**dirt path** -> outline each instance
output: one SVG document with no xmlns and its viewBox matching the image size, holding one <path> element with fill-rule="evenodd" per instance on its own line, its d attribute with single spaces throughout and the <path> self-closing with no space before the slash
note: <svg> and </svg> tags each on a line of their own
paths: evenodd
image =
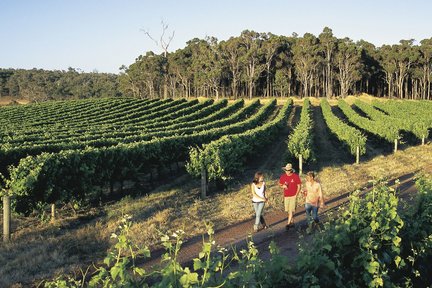
<svg viewBox="0 0 432 288">
<path fill-rule="evenodd" d="M 299 239 L 307 240 L 305 233 L 306 224 L 304 207 L 297 207 L 294 217 L 296 226 L 287 232 L 285 229 L 286 216 L 284 212 L 275 211 L 265 215 L 266 220 L 270 227 L 253 234 L 252 230 L 254 219 L 235 224 L 215 232 L 214 239 L 217 244 L 228 249 L 235 246 L 237 251 L 243 248 L 247 247 L 247 239 L 251 236 L 253 241 L 259 250 L 261 259 L 269 259 L 270 255 L 268 247 L 271 241 L 274 241 L 279 248 L 282 255 L 288 256 L 291 262 L 295 262 L 298 255 L 298 247 Z M 202 248 L 202 235 L 191 239 L 185 243 L 179 253 L 178 260 L 181 263 L 188 266 L 192 264 L 192 260 L 197 257 Z M 349 192 L 332 198 L 328 200 L 324 209 L 319 211 L 321 220 L 325 222 L 330 212 L 334 212 L 339 207 L 348 203 Z M 408 198 L 417 192 L 413 178 L 415 174 L 411 173 L 398 178 L 400 182 L 398 186 L 399 194 L 401 198 Z M 157 266 L 160 262 L 160 257 L 165 250 L 160 249 L 153 252 L 151 259 L 141 264 L 147 269 Z M 371 190 L 371 187 L 364 187 L 363 194 Z M 394 186 L 394 179 L 388 183 Z"/>
</svg>

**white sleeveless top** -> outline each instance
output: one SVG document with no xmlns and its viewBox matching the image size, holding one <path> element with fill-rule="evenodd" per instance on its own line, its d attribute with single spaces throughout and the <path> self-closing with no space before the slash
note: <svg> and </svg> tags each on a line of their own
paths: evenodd
<svg viewBox="0 0 432 288">
<path fill-rule="evenodd" d="M 259 196 L 263 198 L 265 198 L 265 183 L 264 181 L 259 189 L 255 184 L 256 183 L 252 183 L 253 189 L 254 187 L 254 192 Z M 258 198 L 254 195 L 253 194 L 252 202 L 264 202 L 263 200 Z"/>
</svg>

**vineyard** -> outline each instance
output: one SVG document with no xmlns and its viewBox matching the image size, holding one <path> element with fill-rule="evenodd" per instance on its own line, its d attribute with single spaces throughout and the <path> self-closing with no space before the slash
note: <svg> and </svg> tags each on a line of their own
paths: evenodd
<svg viewBox="0 0 432 288">
<path fill-rule="evenodd" d="M 150 179 L 159 172 L 176 164 L 185 163 L 188 173 L 198 177 L 204 172 L 209 180 L 228 179 L 246 167 L 249 159 L 260 150 L 268 146 L 278 138 L 279 131 L 285 126 L 293 104 L 291 100 L 286 101 L 283 107 L 277 105 L 276 100 L 270 100 L 263 103 L 257 100 L 246 103 L 241 99 L 233 102 L 206 100 L 142 100 L 122 98 L 113 98 L 47 103 L 14 107 L 4 107 L 0 109 L 0 171 L 6 178 L 8 191 L 16 197 L 16 208 L 18 212 L 29 213 L 39 202 L 65 204 L 72 201 L 96 202 L 113 192 L 115 184 L 130 180 L 137 181 L 143 175 L 149 175 Z M 352 106 L 340 99 L 337 106 L 342 110 L 349 122 L 344 121 L 335 115 L 326 99 L 321 101 L 323 117 L 328 128 L 359 162 L 359 156 L 367 153 L 366 140 L 369 135 L 394 145 L 395 152 L 403 134 L 413 137 L 424 144 L 432 127 L 432 116 L 429 102 L 392 101 L 367 103 L 357 99 Z M 288 151 L 295 158 L 299 159 L 299 166 L 302 171 L 303 161 L 314 161 L 314 148 L 312 131 L 313 123 L 310 113 L 310 100 L 306 98 L 303 104 L 299 123 L 288 137 Z"/>
<path fill-rule="evenodd" d="M 335 149 L 350 156 L 350 164 L 361 162 L 363 156 L 372 155 L 371 149 L 382 146 L 395 152 L 408 147 L 424 145 L 429 141 L 432 127 L 432 105 L 427 101 L 369 100 L 358 98 L 353 101 L 306 98 L 301 100 L 291 99 L 240 100 L 228 101 L 171 99 L 160 100 L 121 98 L 61 101 L 10 107 L 0 107 L 0 166 L 2 195 L 11 197 L 14 214 L 29 215 L 44 205 L 55 204 L 58 208 L 78 202 L 80 206 L 95 207 L 119 193 L 121 197 L 128 195 L 126 184 L 140 185 L 144 182 L 151 182 L 158 178 L 167 178 L 178 173 L 179 167 L 195 178 L 229 183 L 249 167 L 254 157 L 264 151 L 270 153 L 276 143 L 282 143 L 284 155 L 278 155 L 280 161 L 299 160 L 294 164 L 302 172 L 305 165 L 308 169 L 319 161 L 326 147 L 320 147 L 316 130 L 316 121 L 324 123 L 326 129 L 320 132 L 328 135 L 337 144 Z M 377 279 L 386 277 L 384 268 L 377 268 L 364 283 L 371 283 Z M 300 112 L 294 126 L 287 130 L 289 118 L 296 108 Z M 397 249 L 390 245 L 391 261 L 395 261 Z M 375 257 L 372 250 L 365 257 Z M 369 214 L 376 208 L 368 207 Z M 208 183 L 200 188 L 208 189 Z M 345 217 L 342 221 L 352 221 Z M 341 236 L 345 231 L 337 231 Z M 382 198 L 381 202 L 390 201 Z"/>
</svg>

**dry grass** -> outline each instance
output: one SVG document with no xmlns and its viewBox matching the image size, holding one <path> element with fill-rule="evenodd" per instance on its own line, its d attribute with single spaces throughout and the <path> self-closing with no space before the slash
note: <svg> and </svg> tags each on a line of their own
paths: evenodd
<svg viewBox="0 0 432 288">
<path fill-rule="evenodd" d="M 4 97 L 0 97 L 0 106 L 5 106 L 10 104 L 15 100 L 17 103 L 22 104 L 28 104 L 29 102 L 29 100 L 23 99 L 15 99 L 11 97 L 7 96 L 2 96 Z"/>
</svg>

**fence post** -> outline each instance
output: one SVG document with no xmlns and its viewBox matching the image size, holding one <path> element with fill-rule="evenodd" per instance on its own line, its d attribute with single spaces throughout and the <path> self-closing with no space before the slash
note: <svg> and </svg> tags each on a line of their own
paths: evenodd
<svg viewBox="0 0 432 288">
<path fill-rule="evenodd" d="M 358 145 L 356 148 L 356 164 L 359 164 L 360 156 L 360 149 Z"/>
<path fill-rule="evenodd" d="M 398 149 L 398 139 L 395 139 L 394 142 L 394 153 L 396 153 Z"/>
<path fill-rule="evenodd" d="M 56 217 L 56 213 L 55 204 L 51 204 L 51 222 L 54 222 Z"/>
<path fill-rule="evenodd" d="M 6 195 L 4 195 L 3 198 L 3 242 L 9 242 L 10 240 L 10 229 L 11 217 L 10 200 L 10 196 Z"/>
<path fill-rule="evenodd" d="M 303 170 L 303 158 L 301 153 L 299 156 L 299 175 L 301 175 Z"/>
<path fill-rule="evenodd" d="M 207 186 L 208 188 L 207 181 L 207 173 L 206 168 L 204 163 L 201 163 L 201 199 L 205 199 L 207 194 Z"/>
</svg>

